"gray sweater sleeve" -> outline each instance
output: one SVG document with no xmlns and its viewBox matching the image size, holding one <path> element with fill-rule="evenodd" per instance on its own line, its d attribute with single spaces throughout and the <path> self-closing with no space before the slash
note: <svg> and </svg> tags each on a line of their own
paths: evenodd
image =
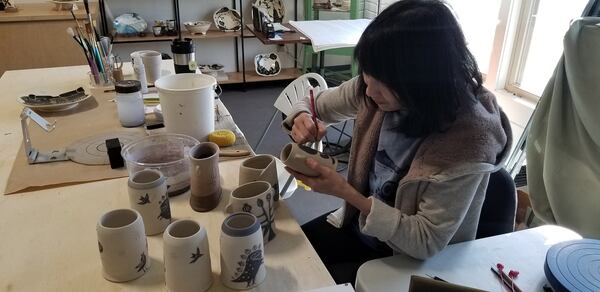
<svg viewBox="0 0 600 292">
<path fill-rule="evenodd" d="M 329 125 L 332 124 L 355 118 L 358 111 L 360 102 L 363 97 L 357 95 L 358 76 L 343 83 L 337 87 L 327 89 L 319 92 L 315 98 L 316 104 L 316 110 L 318 119 Z M 291 113 L 283 122 L 283 128 L 290 131 L 293 124 L 293 119 L 299 114 L 303 112 L 310 113 L 310 102 L 308 97 L 306 97 L 295 104 Z"/>
<path fill-rule="evenodd" d="M 415 215 L 407 215 L 375 198 L 371 197 L 372 203 L 369 215 L 360 214 L 359 222 L 362 233 L 373 236 L 386 243 L 395 250 L 405 253 L 415 258 L 424 259 L 430 257 L 440 251 L 451 241 L 460 225 L 464 223 L 477 225 L 477 222 L 463 222 L 475 195 L 482 186 L 481 182 L 486 174 L 470 174 L 442 182 L 429 182 L 411 183 L 405 187 L 400 186 L 397 196 L 401 196 L 406 192 L 416 192 L 421 194 Z M 478 218 L 467 218 L 471 220 L 478 220 Z"/>
</svg>

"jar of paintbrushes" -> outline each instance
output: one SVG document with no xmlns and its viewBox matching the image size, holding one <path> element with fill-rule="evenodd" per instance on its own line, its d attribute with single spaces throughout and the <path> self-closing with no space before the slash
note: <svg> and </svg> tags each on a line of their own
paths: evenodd
<svg viewBox="0 0 600 292">
<path fill-rule="evenodd" d="M 67 33 L 71 36 L 81 49 L 85 57 L 90 68 L 89 77 L 91 87 L 105 87 L 113 85 L 112 74 L 113 63 L 112 52 L 112 46 L 110 38 L 100 36 L 95 26 L 90 13 L 88 0 L 84 0 L 84 4 L 86 12 L 86 16 L 84 20 L 78 20 L 73 11 L 70 11 L 76 26 L 67 28 Z"/>
</svg>

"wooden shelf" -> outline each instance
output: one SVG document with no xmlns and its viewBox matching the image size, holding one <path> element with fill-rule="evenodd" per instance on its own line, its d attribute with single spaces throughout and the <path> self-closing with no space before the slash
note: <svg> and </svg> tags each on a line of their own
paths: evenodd
<svg viewBox="0 0 600 292">
<path fill-rule="evenodd" d="M 258 75 L 255 71 L 245 71 L 246 79 L 246 83 L 262 82 L 282 80 L 290 80 L 295 79 L 301 75 L 299 69 L 293 68 L 284 68 L 278 75 L 274 76 L 266 77 Z M 243 79 L 242 72 L 227 72 L 229 79 L 224 81 L 218 81 L 219 84 L 233 84 L 242 83 Z"/>
<path fill-rule="evenodd" d="M 147 42 L 172 41 L 178 37 L 176 36 L 155 36 L 148 32 L 145 37 L 134 36 L 130 37 L 120 36 L 115 36 L 113 42 L 116 43 L 124 43 Z M 209 30 L 206 35 L 198 34 L 192 34 L 186 31 L 182 33 L 182 38 L 201 39 L 211 39 L 232 38 L 241 36 L 241 32 L 225 32 L 218 30 Z M 244 30 L 244 37 L 254 37 L 254 35 L 248 30 Z"/>
</svg>

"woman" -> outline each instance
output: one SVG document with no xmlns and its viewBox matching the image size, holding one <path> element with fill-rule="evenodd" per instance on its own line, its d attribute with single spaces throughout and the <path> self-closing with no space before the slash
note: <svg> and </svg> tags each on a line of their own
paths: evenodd
<svg viewBox="0 0 600 292">
<path fill-rule="evenodd" d="M 321 175 L 311 178 L 287 169 L 315 191 L 345 199 L 342 228 L 338 229 L 327 223 L 324 215 L 304 225 L 303 229 L 325 264 L 337 282 L 353 282 L 358 268 L 364 261 L 397 253 L 403 253 L 418 259 L 428 258 L 452 243 L 474 239 L 490 173 L 499 169 L 510 148 L 511 132 L 509 123 L 492 94 L 482 87 L 482 79 L 475 60 L 469 51 L 458 23 L 445 3 L 437 0 L 402 0 L 388 7 L 367 27 L 355 49 L 354 57 L 359 66 L 359 76 L 337 87 L 321 92 L 316 99 L 316 116 L 324 123 L 317 127 L 312 121 L 307 100 L 298 103 L 293 113 L 283 122 L 297 143 L 310 142 L 325 135 L 325 125 L 355 118 L 355 125 L 347 180 L 337 173 L 309 159 L 306 164 Z"/>
</svg>

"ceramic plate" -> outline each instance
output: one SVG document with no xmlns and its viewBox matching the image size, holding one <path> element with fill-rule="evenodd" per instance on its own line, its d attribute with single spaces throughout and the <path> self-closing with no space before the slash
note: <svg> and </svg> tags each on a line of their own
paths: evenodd
<svg viewBox="0 0 600 292">
<path fill-rule="evenodd" d="M 260 54 L 255 56 L 254 60 L 255 70 L 258 75 L 263 76 L 274 76 L 279 74 L 281 70 L 281 62 L 278 55 L 275 53 L 270 53 L 268 54 Z"/>
<path fill-rule="evenodd" d="M 76 90 L 80 91 L 84 94 L 78 95 L 68 95 L 52 97 L 45 96 L 37 97 L 33 97 L 33 95 L 18 97 L 17 101 L 23 105 L 32 109 L 36 110 L 49 112 L 56 111 L 61 111 L 70 109 L 76 106 L 80 103 L 86 100 L 93 95 L 87 94 L 81 88 Z"/>
<path fill-rule="evenodd" d="M 253 5 L 259 8 L 263 8 L 267 11 L 269 16 L 273 19 L 273 22 L 280 23 L 281 23 L 284 17 L 285 13 L 285 8 L 283 0 L 257 0 Z"/>
<path fill-rule="evenodd" d="M 202 73 L 209 73 L 221 71 L 224 67 L 224 65 L 220 64 L 209 64 L 211 65 L 205 64 L 199 64 L 198 67 Z"/>
<path fill-rule="evenodd" d="M 217 28 L 218 28 L 222 31 L 237 31 L 241 29 L 241 17 L 238 11 L 230 9 L 226 7 L 223 7 L 215 12 L 213 15 L 214 22 Z"/>
</svg>

